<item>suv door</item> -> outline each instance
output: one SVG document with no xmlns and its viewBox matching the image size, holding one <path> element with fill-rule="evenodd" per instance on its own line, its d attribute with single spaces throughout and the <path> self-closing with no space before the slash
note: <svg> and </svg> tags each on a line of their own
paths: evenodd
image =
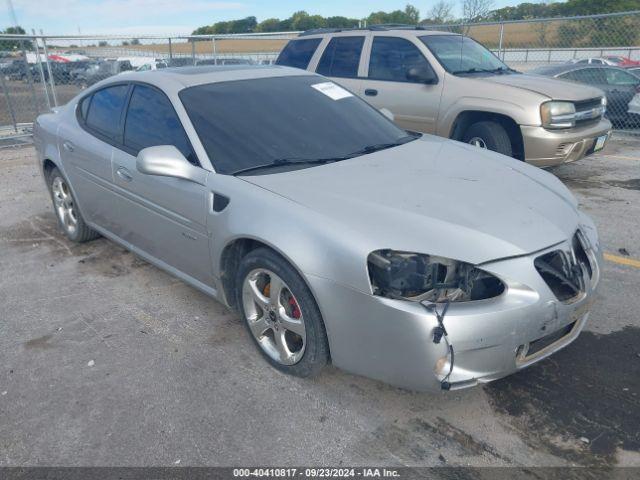
<svg viewBox="0 0 640 480">
<path fill-rule="evenodd" d="M 435 72 L 418 46 L 406 38 L 376 34 L 372 38 L 367 65 L 367 78 L 363 80 L 363 98 L 378 109 L 386 108 L 394 114 L 396 123 L 403 128 L 428 133 L 435 133 L 443 85 L 442 81 L 432 84 L 419 83 L 409 79 L 407 74 L 413 67 L 419 71 L 430 70 L 435 77 Z"/>
<path fill-rule="evenodd" d="M 112 173 L 119 195 L 119 210 L 122 214 L 118 232 L 119 237 L 169 266 L 207 285 L 212 285 L 212 267 L 209 251 L 209 238 L 206 225 L 208 212 L 207 205 L 209 196 L 205 187 L 183 179 L 169 177 L 145 175 L 137 171 L 136 158 L 139 151 L 146 147 L 162 145 L 173 145 L 194 165 L 200 165 L 180 120 L 169 99 L 163 92 L 149 85 L 137 83 L 132 88 L 124 121 L 122 144 L 113 150 Z"/>
<path fill-rule="evenodd" d="M 58 132 L 59 150 L 62 156 L 66 174 L 69 178 L 84 219 L 112 232 L 115 219 L 112 207 L 113 195 L 113 181 L 111 169 L 112 145 L 119 141 L 120 123 L 129 88 L 129 84 L 123 83 L 100 89 L 85 97 L 78 103 L 76 115 L 80 129 L 72 122 L 61 122 Z"/>
<path fill-rule="evenodd" d="M 326 76 L 330 78 L 360 96 L 362 83 L 359 77 L 361 58 L 365 40 L 365 35 L 344 35 L 331 38 L 326 45 L 319 59 L 315 68 L 316 73 Z"/>
</svg>

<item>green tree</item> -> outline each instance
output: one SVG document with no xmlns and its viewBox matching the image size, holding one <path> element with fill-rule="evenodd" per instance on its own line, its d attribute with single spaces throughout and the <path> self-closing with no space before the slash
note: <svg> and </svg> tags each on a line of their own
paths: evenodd
<svg viewBox="0 0 640 480">
<path fill-rule="evenodd" d="M 0 50 L 20 50 L 23 46 L 26 50 L 30 50 L 34 47 L 30 40 L 0 40 Z M 7 27 L 4 31 L 0 31 L 0 33 L 11 34 L 19 34 L 23 35 L 27 33 L 25 31 L 22 27 L 18 26 L 16 27 Z"/>
<path fill-rule="evenodd" d="M 257 25 L 257 31 L 262 32 L 274 32 L 281 31 L 281 21 L 276 18 L 270 18 L 264 20 Z"/>
</svg>

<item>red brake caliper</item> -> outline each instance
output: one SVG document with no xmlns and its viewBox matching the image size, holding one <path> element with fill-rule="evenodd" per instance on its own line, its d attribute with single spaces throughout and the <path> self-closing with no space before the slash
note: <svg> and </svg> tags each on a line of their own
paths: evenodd
<svg viewBox="0 0 640 480">
<path fill-rule="evenodd" d="M 291 295 L 289 298 L 289 305 L 291 306 L 292 310 L 292 317 L 298 319 L 301 317 L 301 312 L 299 307 L 294 297 Z"/>
</svg>

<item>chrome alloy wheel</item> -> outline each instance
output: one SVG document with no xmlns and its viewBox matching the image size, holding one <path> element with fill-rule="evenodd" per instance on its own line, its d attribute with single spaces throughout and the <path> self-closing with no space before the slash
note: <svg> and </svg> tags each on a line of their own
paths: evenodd
<svg viewBox="0 0 640 480">
<path fill-rule="evenodd" d="M 75 210 L 74 202 L 69 188 L 65 181 L 60 177 L 55 177 L 52 184 L 53 198 L 56 212 L 61 223 L 66 232 L 71 235 L 76 234 L 78 219 Z"/>
<path fill-rule="evenodd" d="M 273 360 L 284 365 L 292 365 L 300 361 L 304 353 L 306 344 L 306 333 L 303 315 L 298 303 L 292 292 L 283 280 L 277 274 L 265 269 L 254 269 L 244 279 L 242 289 L 242 298 L 245 315 L 250 331 L 264 352 Z"/>
<path fill-rule="evenodd" d="M 478 137 L 474 137 L 470 139 L 468 143 L 472 145 L 480 148 L 487 149 L 487 147 L 486 143 L 483 138 Z"/>
</svg>

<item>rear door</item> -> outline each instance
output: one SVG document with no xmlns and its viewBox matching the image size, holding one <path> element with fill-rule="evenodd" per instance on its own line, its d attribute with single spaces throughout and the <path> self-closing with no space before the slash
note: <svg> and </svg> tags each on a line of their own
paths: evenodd
<svg viewBox="0 0 640 480">
<path fill-rule="evenodd" d="M 442 78 L 437 84 L 429 85 L 422 83 L 417 83 L 407 79 L 407 72 L 412 68 L 434 70 L 417 45 L 405 38 L 377 34 L 372 37 L 369 57 L 366 65 L 367 77 L 363 82 L 363 98 L 377 108 L 386 108 L 394 114 L 396 123 L 405 129 L 429 133 L 435 133 L 443 86 Z"/>
<path fill-rule="evenodd" d="M 628 116 L 628 106 L 631 101 L 637 92 L 640 84 L 640 79 L 634 75 L 623 70 L 617 69 L 605 69 L 606 80 L 610 94 L 610 100 L 607 107 L 610 112 L 612 117 L 620 121 L 626 120 Z"/>
<path fill-rule="evenodd" d="M 159 260 L 207 285 L 212 285 L 212 266 L 209 253 L 209 239 L 206 226 L 209 196 L 205 187 L 183 179 L 140 174 L 136 167 L 136 156 L 141 149 L 152 146 L 173 145 L 193 164 L 201 167 L 180 121 L 169 99 L 163 92 L 149 85 L 135 82 L 131 91 L 127 110 L 124 117 L 123 140 L 120 146 L 114 149 L 111 168 L 116 188 L 119 194 L 119 209 L 123 213 L 117 234 L 123 239 Z"/>
<path fill-rule="evenodd" d="M 362 96 L 362 81 L 359 74 L 362 54 L 365 42 L 365 35 L 360 34 L 358 35 L 349 35 L 335 36 L 330 39 L 326 45 L 315 67 L 316 73 L 328 77 L 358 95 Z"/>
<path fill-rule="evenodd" d="M 113 197 L 113 182 L 111 164 L 113 145 L 119 141 L 120 127 L 123 109 L 129 88 L 127 82 L 102 88 L 83 98 L 78 104 L 76 114 L 77 122 L 61 122 L 58 132 L 59 147 L 65 166 L 65 171 L 69 178 L 83 215 L 87 221 L 94 223 L 112 232 L 116 221 L 112 207 Z"/>
</svg>

